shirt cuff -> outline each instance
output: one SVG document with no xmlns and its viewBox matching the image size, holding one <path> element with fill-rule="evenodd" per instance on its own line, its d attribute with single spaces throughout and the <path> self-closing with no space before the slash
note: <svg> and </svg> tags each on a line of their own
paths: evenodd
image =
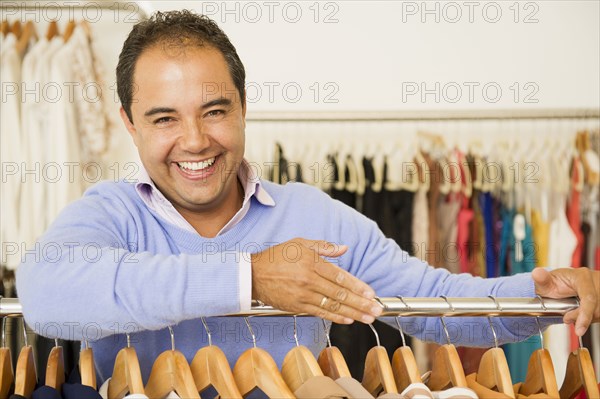
<svg viewBox="0 0 600 399">
<path fill-rule="evenodd" d="M 241 253 L 239 265 L 239 285 L 240 307 L 240 312 L 245 312 L 251 309 L 252 278 L 251 259 L 251 253 Z"/>
</svg>

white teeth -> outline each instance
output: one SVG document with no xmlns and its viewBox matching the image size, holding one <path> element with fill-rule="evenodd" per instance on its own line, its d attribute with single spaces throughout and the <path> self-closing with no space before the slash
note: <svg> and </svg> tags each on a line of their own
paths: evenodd
<svg viewBox="0 0 600 399">
<path fill-rule="evenodd" d="M 214 164 L 216 157 L 200 162 L 179 162 L 178 165 L 183 169 L 185 169 L 193 171 L 198 171 L 209 167 Z"/>
</svg>

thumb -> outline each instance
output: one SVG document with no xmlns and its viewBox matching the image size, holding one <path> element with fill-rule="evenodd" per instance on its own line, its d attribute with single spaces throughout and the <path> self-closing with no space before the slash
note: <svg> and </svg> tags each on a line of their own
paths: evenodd
<svg viewBox="0 0 600 399">
<path fill-rule="evenodd" d="M 543 268 L 535 268 L 531 275 L 535 285 L 535 290 L 536 294 L 543 296 L 549 293 L 552 289 L 554 285 L 553 279 L 549 271 Z"/>
<path fill-rule="evenodd" d="M 337 257 L 342 255 L 348 250 L 348 246 L 321 240 L 315 240 L 310 247 L 312 249 L 320 256 L 333 257 Z"/>
</svg>

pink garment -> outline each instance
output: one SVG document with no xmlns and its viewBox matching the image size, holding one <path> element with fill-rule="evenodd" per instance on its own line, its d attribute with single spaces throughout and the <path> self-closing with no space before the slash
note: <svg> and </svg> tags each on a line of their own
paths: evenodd
<svg viewBox="0 0 600 399">
<path fill-rule="evenodd" d="M 571 267 L 580 267 L 581 263 L 583 244 L 583 235 L 581 231 L 580 197 L 580 193 L 575 187 L 580 184 L 584 176 L 579 176 L 581 159 L 577 156 L 573 158 L 571 182 L 571 190 L 569 199 L 567 205 L 567 218 L 571 227 L 577 239 L 577 245 L 572 257 Z"/>
<path fill-rule="evenodd" d="M 457 242 L 459 259 L 460 271 L 462 273 L 472 273 L 470 269 L 471 263 L 469 259 L 469 242 L 470 225 L 474 217 L 474 213 L 472 209 L 469 208 L 470 200 L 461 190 L 460 196 L 461 206 L 457 218 Z M 468 166 L 464 154 L 457 151 L 461 176 L 461 188 L 464 188 L 467 184 L 471 184 L 471 182 L 467 182 L 468 177 L 465 168 L 468 169 Z"/>
</svg>

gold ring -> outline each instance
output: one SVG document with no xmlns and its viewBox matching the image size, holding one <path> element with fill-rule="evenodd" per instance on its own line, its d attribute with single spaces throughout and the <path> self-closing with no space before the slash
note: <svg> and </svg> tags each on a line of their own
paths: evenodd
<svg viewBox="0 0 600 399">
<path fill-rule="evenodd" d="M 325 296 L 324 296 L 321 301 L 320 303 L 320 307 L 323 308 L 324 308 L 327 303 L 329 300 L 329 298 Z"/>
</svg>

